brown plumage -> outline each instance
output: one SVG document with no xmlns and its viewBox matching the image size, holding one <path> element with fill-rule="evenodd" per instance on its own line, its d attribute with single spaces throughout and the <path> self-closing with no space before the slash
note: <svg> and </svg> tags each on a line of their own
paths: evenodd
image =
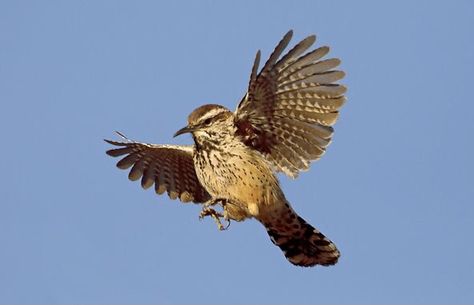
<svg viewBox="0 0 474 305">
<path fill-rule="evenodd" d="M 275 172 L 282 172 L 291 177 L 296 177 L 300 171 L 308 169 L 311 161 L 319 159 L 330 143 L 339 108 L 344 104 L 345 87 L 334 82 L 344 77 L 344 73 L 335 69 L 341 62 L 337 59 L 322 59 L 329 51 L 329 47 L 321 47 L 302 55 L 315 41 L 315 36 L 309 36 L 281 57 L 292 36 L 291 30 L 282 39 L 259 73 L 260 50 L 256 55 L 247 92 L 234 113 L 222 106 L 212 104 L 199 107 L 189 115 L 187 126 L 175 134 L 192 133 L 194 146 L 157 145 L 134 142 L 124 138 L 126 142 L 105 141 L 121 148 L 109 150 L 108 154 L 114 157 L 126 155 L 117 165 L 121 169 L 132 167 L 129 176 L 131 180 L 141 179 L 142 187 L 147 188 L 155 184 L 155 190 L 160 194 L 167 191 L 171 199 L 179 198 L 183 202 L 191 201 L 204 204 L 202 216 L 211 215 L 221 227 L 220 218 L 239 221 L 249 218 L 255 218 L 265 226 L 273 243 L 280 247 L 290 262 L 298 266 L 331 265 L 336 263 L 340 255 L 335 245 L 321 233 L 296 214 L 283 194 Z M 223 205 L 223 215 L 217 212 L 211 207 L 217 204 Z"/>
</svg>

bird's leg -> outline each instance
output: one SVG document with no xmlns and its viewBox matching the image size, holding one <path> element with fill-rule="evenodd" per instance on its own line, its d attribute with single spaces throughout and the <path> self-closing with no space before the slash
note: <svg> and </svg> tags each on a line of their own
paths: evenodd
<svg viewBox="0 0 474 305">
<path fill-rule="evenodd" d="M 210 207 L 218 203 L 222 205 L 223 208 L 226 203 L 225 199 L 214 198 L 205 202 L 199 216 L 199 219 L 202 219 L 207 216 L 211 216 L 213 218 L 217 225 L 219 230 L 225 230 L 230 226 L 230 222 L 228 218 L 223 215 L 223 214 L 218 212 L 214 209 Z M 225 227 L 221 222 L 221 218 L 224 218 L 228 223 Z"/>
<path fill-rule="evenodd" d="M 223 203 L 224 199 L 216 198 L 212 198 L 203 203 L 203 209 L 209 208 L 211 206 L 215 205 L 220 202 L 221 203 Z"/>
</svg>

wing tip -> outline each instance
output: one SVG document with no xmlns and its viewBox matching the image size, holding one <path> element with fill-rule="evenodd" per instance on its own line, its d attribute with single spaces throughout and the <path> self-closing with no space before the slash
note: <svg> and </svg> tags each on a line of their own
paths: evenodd
<svg viewBox="0 0 474 305">
<path fill-rule="evenodd" d="M 347 90 L 347 86 L 342 84 L 338 84 L 338 86 L 340 86 L 341 91 L 341 95 L 342 95 L 346 94 L 348 89 Z"/>
<path fill-rule="evenodd" d="M 341 64 L 341 60 L 338 58 L 333 58 L 330 60 L 334 61 L 336 66 L 339 66 Z"/>
<path fill-rule="evenodd" d="M 115 149 L 110 149 L 106 151 L 106 154 L 112 157 L 117 157 L 123 154 L 119 153 L 118 152 L 123 148 L 113 148 Z M 127 146 L 127 143 L 119 142 L 107 139 L 103 139 L 105 142 L 114 146 L 122 147 Z"/>
<path fill-rule="evenodd" d="M 330 47 L 327 45 L 323 45 L 325 46 L 322 46 L 314 50 L 314 51 L 318 51 L 318 50 L 323 53 L 322 57 L 323 57 L 329 53 L 330 51 Z"/>
<path fill-rule="evenodd" d="M 315 34 L 311 34 L 313 35 L 310 35 L 304 39 L 303 39 L 301 43 L 306 42 L 308 43 L 308 47 L 309 47 L 315 43 L 317 38 Z"/>
<path fill-rule="evenodd" d="M 103 141 L 114 146 L 123 147 L 127 146 L 132 143 L 136 143 L 135 142 L 126 137 L 124 134 L 118 131 L 115 131 L 116 134 L 122 138 L 125 142 L 121 142 L 107 139 L 103 139 Z M 124 153 L 117 154 L 117 151 L 120 149 L 111 149 L 106 151 L 106 154 L 110 156 L 115 157 L 122 155 Z"/>
<path fill-rule="evenodd" d="M 116 155 L 114 153 L 114 149 L 110 149 L 112 150 L 107 150 L 106 153 L 107 155 L 112 157 L 116 157 Z"/>
</svg>

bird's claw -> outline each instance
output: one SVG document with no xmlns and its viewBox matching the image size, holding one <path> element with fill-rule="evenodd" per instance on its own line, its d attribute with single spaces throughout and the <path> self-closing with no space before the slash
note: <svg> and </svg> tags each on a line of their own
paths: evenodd
<svg viewBox="0 0 474 305">
<path fill-rule="evenodd" d="M 220 213 L 213 209 L 208 207 L 204 207 L 201 211 L 199 217 L 200 221 L 201 220 L 205 217 L 210 216 L 213 218 L 217 225 L 220 231 L 228 229 L 230 225 L 230 220 L 227 218 L 221 213 Z M 227 225 L 225 227 L 221 222 L 221 218 L 223 218 L 227 221 Z"/>
</svg>

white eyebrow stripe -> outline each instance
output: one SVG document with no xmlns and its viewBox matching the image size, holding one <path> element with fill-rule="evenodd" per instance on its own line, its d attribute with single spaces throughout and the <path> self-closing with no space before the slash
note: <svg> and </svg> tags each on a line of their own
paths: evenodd
<svg viewBox="0 0 474 305">
<path fill-rule="evenodd" d="M 198 122 L 200 123 L 205 121 L 206 120 L 210 118 L 212 118 L 216 116 L 221 113 L 226 112 L 226 110 L 222 108 L 215 108 L 206 113 L 200 118 Z"/>
</svg>

